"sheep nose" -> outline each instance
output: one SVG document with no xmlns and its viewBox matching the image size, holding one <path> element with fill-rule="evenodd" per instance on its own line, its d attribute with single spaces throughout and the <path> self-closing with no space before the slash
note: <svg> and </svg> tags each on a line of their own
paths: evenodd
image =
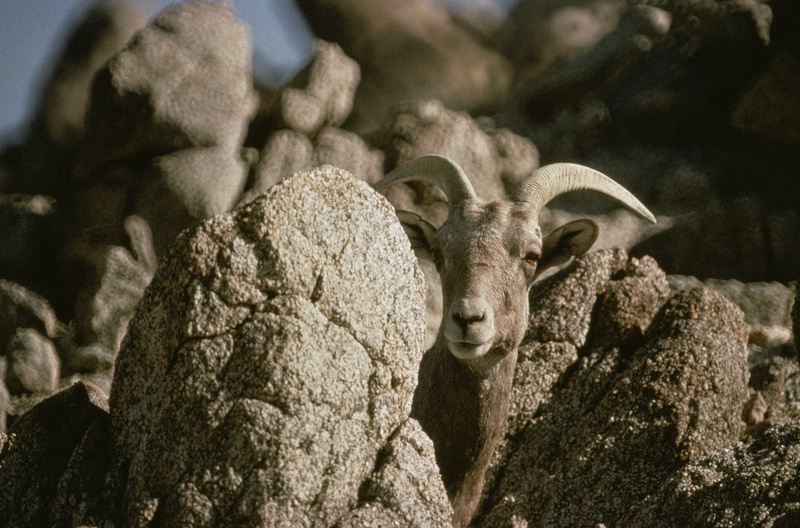
<svg viewBox="0 0 800 528">
<path fill-rule="evenodd" d="M 485 321 L 487 317 L 488 307 L 485 303 L 479 300 L 467 299 L 459 299 L 453 303 L 451 310 L 451 316 L 454 322 L 465 332 L 471 325 Z"/>
</svg>

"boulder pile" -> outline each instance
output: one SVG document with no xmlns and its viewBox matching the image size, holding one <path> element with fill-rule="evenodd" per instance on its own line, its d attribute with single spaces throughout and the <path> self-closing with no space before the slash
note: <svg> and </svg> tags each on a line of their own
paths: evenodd
<svg viewBox="0 0 800 528">
<path fill-rule="evenodd" d="M 68 39 L 26 136 L 0 153 L 0 518 L 9 526 L 448 526 L 452 514 L 429 439 L 409 415 L 420 359 L 437 334 L 443 308 L 436 266 L 415 258 L 394 208 L 412 211 L 439 225 L 448 208 L 441 191 L 421 182 L 391 186 L 382 196 L 369 187 L 391 169 L 421 154 L 443 154 L 459 162 L 482 198 L 499 198 L 541 163 L 576 161 L 604 171 L 637 194 L 660 220 L 652 227 L 610 204 L 578 194 L 554 200 L 540 217 L 544 231 L 588 213 L 602 228 L 596 250 L 543 277 L 530 290 L 530 319 L 518 360 L 506 433 L 487 473 L 483 499 L 472 526 L 696 526 L 710 527 L 793 526 L 800 523 L 800 292 L 800 210 L 798 134 L 800 59 L 796 28 L 800 12 L 791 2 L 639 1 L 600 0 L 550 3 L 520 0 L 505 19 L 492 1 L 470 14 L 447 12 L 440 2 L 368 2 L 305 0 L 297 2 L 318 37 L 313 60 L 285 86 L 271 90 L 253 80 L 249 29 L 225 3 L 189 2 L 173 5 L 150 21 L 117 3 L 94 6 Z M 397 56 L 396 49 L 416 49 L 410 58 Z"/>
</svg>

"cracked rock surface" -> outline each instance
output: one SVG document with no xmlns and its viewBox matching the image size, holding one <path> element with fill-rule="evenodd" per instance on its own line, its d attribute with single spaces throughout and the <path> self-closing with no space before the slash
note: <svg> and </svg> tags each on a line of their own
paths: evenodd
<svg viewBox="0 0 800 528">
<path fill-rule="evenodd" d="M 388 202 L 345 172 L 328 166 L 293 176 L 253 202 L 226 215 L 216 216 L 178 238 L 141 301 L 118 359 L 110 399 L 113 435 L 123 489 L 122 523 L 147 525 L 157 517 L 174 525 L 331 525 L 352 515 L 357 503 L 376 519 L 405 518 L 415 509 L 425 510 L 429 521 L 446 522 L 449 507 L 427 438 L 415 432 L 412 442 L 404 431 L 422 351 L 425 285 L 405 236 Z M 433 484 L 405 488 L 401 509 L 386 475 L 391 471 Z M 411 468 L 378 455 L 393 436 L 390 458 L 400 459 L 410 443 L 425 464 Z"/>
</svg>

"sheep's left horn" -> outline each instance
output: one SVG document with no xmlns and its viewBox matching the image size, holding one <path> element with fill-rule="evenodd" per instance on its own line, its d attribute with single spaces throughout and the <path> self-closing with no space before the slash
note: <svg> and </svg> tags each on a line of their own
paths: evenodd
<svg viewBox="0 0 800 528">
<path fill-rule="evenodd" d="M 510 197 L 512 201 L 530 203 L 537 213 L 548 202 L 557 196 L 564 193 L 577 190 L 589 190 L 602 193 L 617 201 L 651 222 L 656 223 L 655 217 L 641 202 L 626 189 L 612 179 L 593 169 L 581 165 L 566 163 L 558 163 L 541 167 L 525 178 L 518 186 Z"/>
<path fill-rule="evenodd" d="M 426 181 L 435 185 L 444 191 L 451 207 L 470 199 L 475 199 L 476 195 L 472 186 L 462 168 L 454 161 L 446 157 L 437 155 L 424 155 L 413 159 L 392 171 L 373 186 L 376 191 L 396 183 L 412 180 L 419 180 Z"/>
</svg>

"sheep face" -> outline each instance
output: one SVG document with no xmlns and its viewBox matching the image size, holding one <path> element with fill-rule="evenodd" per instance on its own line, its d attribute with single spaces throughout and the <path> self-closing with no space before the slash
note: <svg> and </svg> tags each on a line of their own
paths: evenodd
<svg viewBox="0 0 800 528">
<path fill-rule="evenodd" d="M 528 316 L 528 291 L 534 279 L 543 270 L 586 252 L 596 240 L 598 229 L 596 223 L 588 219 L 577 220 L 563 226 L 544 237 L 538 224 L 537 211 L 528 203 L 505 200 L 486 203 L 474 198 L 454 207 L 444 225 L 438 230 L 417 215 L 403 211 L 397 211 L 418 257 L 434 261 L 442 281 L 444 313 L 440 333 L 449 351 L 460 360 L 474 362 L 473 369 L 479 371 L 492 366 L 518 345 L 526 329 Z"/>
<path fill-rule="evenodd" d="M 519 342 L 525 329 L 528 314 L 527 293 L 533 280 L 542 249 L 542 237 L 535 213 L 528 204 L 501 201 L 485 204 L 470 200 L 452 214 L 436 235 L 431 251 L 442 279 L 444 311 L 441 332 L 451 353 L 460 360 L 470 360 L 487 355 L 504 355 Z"/>
<path fill-rule="evenodd" d="M 414 179 L 427 181 L 443 190 L 450 204 L 448 219 L 439 230 L 413 213 L 396 211 L 418 257 L 434 260 L 442 279 L 444 312 L 439 339 L 456 358 L 469 363 L 473 371 L 486 371 L 517 347 L 523 336 L 527 320 L 527 293 L 532 282 L 540 271 L 586 253 L 597 238 L 598 228 L 594 220 L 584 219 L 571 222 L 542 237 L 537 217 L 542 207 L 555 196 L 575 190 L 591 190 L 606 194 L 654 223 L 653 214 L 628 191 L 606 176 L 587 167 L 565 163 L 549 165 L 536 170 L 522 181 L 508 199 L 486 203 L 478 198 L 466 174 L 453 160 L 442 156 L 427 155 L 416 158 L 397 168 L 375 185 L 376 189 Z"/>
</svg>

